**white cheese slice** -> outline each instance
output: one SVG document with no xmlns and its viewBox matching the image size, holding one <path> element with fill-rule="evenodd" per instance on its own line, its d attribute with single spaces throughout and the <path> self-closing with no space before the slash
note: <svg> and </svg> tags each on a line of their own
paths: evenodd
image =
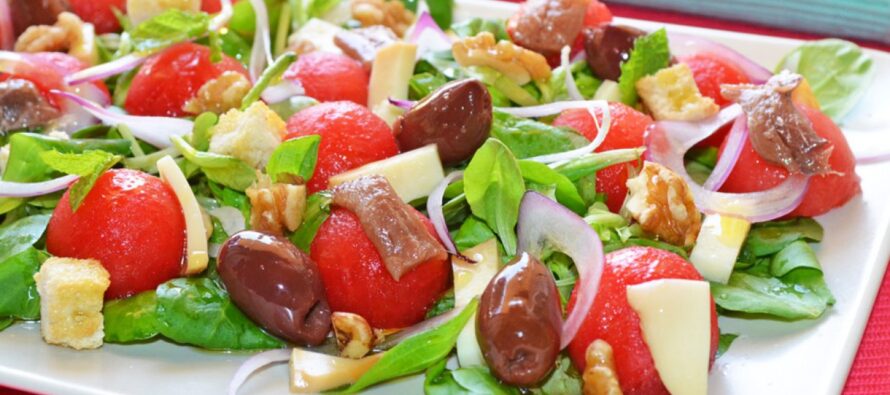
<svg viewBox="0 0 890 395">
<path fill-rule="evenodd" d="M 408 98 L 409 81 L 413 75 L 417 45 L 405 42 L 399 41 L 380 49 L 377 53 L 372 66 L 369 86 L 368 107 L 389 124 L 392 125 L 398 115 L 391 107 L 387 101 L 390 98 L 403 100 Z"/>
<path fill-rule="evenodd" d="M 638 313 L 644 339 L 651 352 L 655 366 L 663 383 L 672 395 L 706 395 L 707 391 L 711 336 L 710 332 L 711 324 L 710 292 L 708 283 L 703 281 L 672 279 L 662 279 L 626 287 L 629 305 Z"/>
<path fill-rule="evenodd" d="M 704 220 L 694 248 L 691 253 L 689 259 L 704 278 L 710 281 L 724 284 L 728 282 L 741 248 L 750 229 L 751 223 L 744 219 L 718 215 L 707 215 Z"/>
<path fill-rule="evenodd" d="M 316 18 L 313 18 L 308 21 L 293 35 L 288 40 L 289 44 L 302 42 L 311 43 L 315 49 L 322 52 L 337 53 L 342 53 L 341 49 L 335 44 L 334 36 L 343 29 L 339 26 L 324 20 Z"/>
<path fill-rule="evenodd" d="M 206 269 L 209 260 L 206 230 L 201 209 L 193 192 L 185 176 L 172 157 L 168 155 L 157 161 L 156 166 L 162 179 L 172 188 L 179 202 L 185 218 L 186 230 L 186 263 L 185 274 L 190 275 L 199 273 Z"/>
<path fill-rule="evenodd" d="M 454 283 L 455 303 L 455 309 L 462 310 L 472 299 L 481 295 L 498 271 L 499 267 L 499 257 L 496 240 L 492 239 L 477 246 L 462 252 L 463 256 L 471 259 L 476 263 L 471 263 L 458 256 L 452 257 L 452 263 Z M 461 367 L 478 365 L 485 366 L 485 361 L 476 336 L 475 314 L 473 315 L 459 334 L 456 345 L 458 360 Z"/>
<path fill-rule="evenodd" d="M 444 171 L 435 145 L 429 145 L 385 159 L 367 164 L 361 167 L 334 176 L 329 179 L 329 185 L 333 187 L 369 175 L 377 175 L 385 177 L 402 200 L 408 202 L 427 196 L 444 179 Z"/>
<path fill-rule="evenodd" d="M 294 347 L 290 362 L 290 389 L 292 393 L 318 393 L 354 383 L 382 357 L 383 352 L 357 360 L 332 356 L 305 350 Z"/>
</svg>

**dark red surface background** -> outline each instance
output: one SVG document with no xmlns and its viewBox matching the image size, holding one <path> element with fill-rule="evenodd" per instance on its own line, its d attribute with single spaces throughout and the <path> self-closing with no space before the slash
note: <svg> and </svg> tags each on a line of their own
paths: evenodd
<svg viewBox="0 0 890 395">
<path fill-rule="evenodd" d="M 885 275 L 870 318 L 843 393 L 845 395 L 883 395 L 890 394 L 890 270 Z M 616 16 L 717 29 L 759 34 L 804 39 L 817 39 L 823 37 L 815 35 L 790 31 L 755 25 L 663 11 L 645 8 L 619 5 L 610 5 L 612 12 Z M 885 51 L 890 51 L 890 45 L 872 42 L 857 41 L 860 45 Z M 0 387 L 0 395 L 29 395 L 27 393 Z"/>
</svg>

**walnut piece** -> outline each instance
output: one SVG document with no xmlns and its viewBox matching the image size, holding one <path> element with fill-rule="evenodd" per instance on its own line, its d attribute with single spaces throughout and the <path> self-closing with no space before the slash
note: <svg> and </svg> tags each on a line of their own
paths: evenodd
<svg viewBox="0 0 890 395">
<path fill-rule="evenodd" d="M 183 110 L 189 113 L 198 114 L 205 112 L 211 112 L 220 114 L 232 109 L 240 107 L 242 100 L 251 88 L 251 84 L 243 74 L 233 71 L 227 71 L 218 77 L 207 81 L 198 91 L 194 97 L 186 102 L 183 106 Z"/>
<path fill-rule="evenodd" d="M 15 44 L 15 51 L 32 53 L 41 52 L 65 52 L 88 65 L 98 64 L 98 53 L 95 41 L 95 30 L 92 24 L 83 22 L 77 15 L 69 12 L 61 12 L 55 25 L 39 25 L 31 26 L 21 34 Z"/>
<path fill-rule="evenodd" d="M 532 80 L 541 81 L 548 79 L 551 74 L 551 69 L 544 57 L 540 54 L 524 48 L 505 40 L 496 42 L 494 35 L 489 32 L 481 32 L 475 36 L 465 38 L 454 43 L 452 47 L 452 51 L 457 63 L 464 67 L 473 66 L 485 66 L 495 69 L 520 85 L 524 85 Z"/>
<path fill-rule="evenodd" d="M 406 9 L 404 5 L 401 1 L 393 0 L 388 1 L 380 0 L 354 0 L 351 5 L 352 17 L 361 23 L 363 27 L 378 25 L 382 25 L 388 27 L 400 37 L 404 35 L 405 31 L 411 26 L 414 20 L 414 13 Z"/>
<path fill-rule="evenodd" d="M 623 395 L 618 379 L 614 362 L 612 347 L 606 342 L 598 338 L 588 346 L 585 356 L 586 360 L 586 367 L 583 373 L 583 395 Z"/>
<path fill-rule="evenodd" d="M 646 162 L 639 174 L 635 177 L 628 179 L 627 184 L 630 196 L 625 206 L 631 215 L 641 226 L 644 231 L 652 234 L 669 243 L 680 246 L 687 246 L 693 244 L 701 227 L 701 217 L 695 205 L 693 196 L 689 187 L 683 179 L 665 167 L 654 162 Z"/>
<path fill-rule="evenodd" d="M 251 203 L 250 225 L 252 229 L 278 235 L 284 235 L 284 230 L 295 231 L 302 222 L 306 202 L 306 186 L 281 183 L 273 183 L 268 176 L 260 174 L 257 183 L 245 191 Z"/>
<path fill-rule="evenodd" d="M 377 340 L 377 335 L 363 316 L 352 313 L 344 312 L 334 312 L 331 316 L 331 320 L 338 347 L 342 357 L 354 359 L 360 359 L 370 352 Z"/>
</svg>

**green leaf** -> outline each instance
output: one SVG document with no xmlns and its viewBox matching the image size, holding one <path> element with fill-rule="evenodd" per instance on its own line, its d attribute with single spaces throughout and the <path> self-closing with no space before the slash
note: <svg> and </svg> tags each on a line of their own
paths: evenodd
<svg viewBox="0 0 890 395">
<path fill-rule="evenodd" d="M 17 255 L 33 246 L 42 236 L 45 231 L 51 216 L 47 214 L 27 216 L 1 228 L 0 229 L 0 263 L 13 256 Z"/>
<path fill-rule="evenodd" d="M 463 222 L 454 237 L 455 245 L 458 251 L 463 251 L 476 246 L 484 242 L 496 237 L 495 233 L 491 229 L 482 219 L 471 215 Z"/>
<path fill-rule="evenodd" d="M 103 312 L 104 318 L 104 341 L 114 343 L 127 343 L 148 340 L 158 335 L 160 324 L 158 320 L 157 309 L 158 303 L 156 291 L 147 291 L 128 298 L 110 301 L 105 304 Z"/>
<path fill-rule="evenodd" d="M 76 211 L 100 176 L 122 159 L 122 156 L 112 154 L 104 151 L 90 150 L 80 154 L 68 153 L 62 153 L 54 150 L 41 153 L 40 158 L 44 163 L 58 171 L 80 177 L 69 189 L 69 201 L 72 211 Z"/>
<path fill-rule="evenodd" d="M 750 230 L 744 245 L 744 255 L 758 257 L 768 256 L 776 253 L 795 241 L 802 240 L 813 242 L 820 242 L 823 237 L 823 229 L 819 223 L 811 218 L 802 217 L 790 220 L 768 222 L 755 224 Z"/>
<path fill-rule="evenodd" d="M 443 75 L 438 73 L 434 74 L 424 72 L 413 75 L 409 81 L 409 98 L 413 100 L 418 100 L 422 99 L 449 81 Z"/>
<path fill-rule="evenodd" d="M 430 14 L 440 28 L 447 29 L 451 26 L 453 17 L 454 0 L 425 0 Z"/>
<path fill-rule="evenodd" d="M 245 218 L 246 223 L 249 223 L 249 219 L 251 210 L 251 206 L 248 197 L 242 192 L 225 187 L 210 181 L 208 185 L 212 195 L 219 201 L 220 205 L 234 207 L 240 210 Z"/>
<path fill-rule="evenodd" d="M 129 33 L 136 52 L 150 52 L 177 43 L 194 39 L 207 34 L 209 26 L 210 17 L 205 12 L 193 12 L 183 11 L 175 8 L 171 8 L 139 24 Z"/>
<path fill-rule="evenodd" d="M 195 118 L 194 125 L 191 137 L 191 144 L 197 151 L 206 151 L 209 149 L 210 139 L 210 129 L 218 123 L 218 116 L 211 112 L 205 112 Z"/>
<path fill-rule="evenodd" d="M 472 367 L 457 369 L 450 372 L 456 383 L 470 392 L 476 394 L 504 395 L 515 394 L 519 394 L 518 389 L 501 384 L 497 379 L 493 377 L 485 367 L 479 366 L 472 366 Z"/>
<path fill-rule="evenodd" d="M 454 296 L 453 290 L 449 290 L 427 311 L 425 318 L 429 319 L 447 312 L 453 309 L 455 301 Z"/>
<path fill-rule="evenodd" d="M 804 43 L 785 56 L 776 68 L 776 72 L 786 69 L 801 74 L 806 78 L 824 113 L 837 122 L 847 114 L 858 102 L 869 88 L 874 72 L 873 61 L 870 56 L 854 43 L 838 39 L 824 39 Z"/>
<path fill-rule="evenodd" d="M 210 180 L 239 191 L 243 191 L 256 181 L 256 171 L 250 166 L 235 157 L 207 152 L 199 151 L 190 145 L 180 136 L 173 136 L 171 140 L 176 148 L 188 161 L 199 167 L 206 176 Z"/>
<path fill-rule="evenodd" d="M 625 104 L 632 106 L 636 105 L 638 98 L 635 83 L 645 76 L 653 74 L 659 70 L 668 67 L 671 58 L 666 31 L 662 28 L 645 36 L 637 38 L 634 43 L 634 48 L 630 53 L 627 61 L 620 65 L 621 72 L 618 82 L 621 95 L 621 101 Z"/>
<path fill-rule="evenodd" d="M 29 247 L 22 252 L 0 261 L 0 303 L 0 317 L 12 317 L 27 320 L 34 320 L 40 317 L 40 299 L 33 276 L 39 269 L 43 261 L 47 258 L 46 254 L 32 247 Z"/>
<path fill-rule="evenodd" d="M 505 144 L 520 159 L 555 153 L 568 151 L 588 144 L 588 140 L 571 129 L 556 127 L 527 118 L 516 117 L 499 111 L 495 111 L 491 131 L 492 137 L 496 138 Z"/>
<path fill-rule="evenodd" d="M 718 347 L 715 358 L 719 358 L 726 353 L 733 342 L 739 335 L 735 334 L 725 333 L 720 333 Z"/>
<path fill-rule="evenodd" d="M 569 357 L 562 353 L 557 360 L 555 369 L 539 388 L 533 388 L 530 392 L 535 395 L 578 395 L 582 394 L 582 385 L 581 376 L 574 367 Z"/>
<path fill-rule="evenodd" d="M 565 176 L 561 174 L 542 163 L 524 160 L 520 160 L 519 163 L 523 178 L 528 182 L 544 185 L 551 185 L 555 187 L 556 200 L 560 203 L 578 214 L 582 214 L 587 210 L 583 200 L 574 184 Z"/>
<path fill-rule="evenodd" d="M 234 305 L 225 291 L 213 280 L 206 278 L 178 278 L 160 285 L 156 290 L 157 300 L 157 316 L 160 324 L 158 329 L 161 334 L 174 341 L 213 350 L 253 350 L 278 348 L 284 345 L 281 341 L 269 335 L 257 326 Z"/>
<path fill-rule="evenodd" d="M 462 329 L 476 312 L 478 304 L 478 299 L 473 299 L 457 316 L 441 326 L 418 334 L 405 340 L 383 354 L 379 361 L 375 364 L 351 386 L 343 392 L 347 393 L 354 393 L 371 386 L 395 378 L 421 372 L 447 356 L 452 350 Z"/>
<path fill-rule="evenodd" d="M 499 19 L 486 19 L 475 17 L 453 24 L 451 27 L 452 31 L 460 37 L 465 38 L 475 36 L 482 32 L 487 32 L 492 33 L 495 37 L 496 41 L 505 40 L 509 41 L 511 40 L 506 31 L 504 21 Z"/>
<path fill-rule="evenodd" d="M 0 331 L 4 330 L 13 324 L 14 320 L 14 319 L 10 317 L 6 317 L 4 318 L 0 318 Z"/>
<path fill-rule="evenodd" d="M 318 149 L 321 138 L 319 135 L 310 135 L 286 141 L 280 144 L 273 152 L 266 167 L 266 172 L 273 181 L 278 182 L 288 182 L 296 180 L 308 181 L 314 173 L 317 159 Z"/>
<path fill-rule="evenodd" d="M 326 191 L 321 191 L 311 195 L 307 198 L 306 208 L 303 221 L 299 228 L 291 235 L 290 240 L 299 248 L 308 254 L 312 242 L 318 230 L 330 214 L 331 194 Z"/>
<path fill-rule="evenodd" d="M 241 110 L 244 111 L 260 98 L 263 91 L 269 86 L 279 82 L 281 77 L 291 64 L 295 62 L 297 58 L 296 54 L 288 52 L 282 55 L 264 70 L 254 85 L 242 100 L 241 106 Z"/>
<path fill-rule="evenodd" d="M 500 239 L 508 256 L 515 255 L 517 242 L 515 230 L 520 202 L 525 191 L 525 187 L 520 168 L 518 162 L 508 148 L 498 140 L 490 138 L 477 150 L 466 169 L 464 177 L 464 186 L 466 198 L 473 214 L 482 219 L 493 229 Z"/>
<path fill-rule="evenodd" d="M 631 148 L 629 149 L 620 149 L 591 153 L 584 155 L 578 157 L 554 167 L 553 170 L 565 176 L 572 181 L 577 181 L 587 176 L 593 175 L 600 170 L 613 165 L 639 160 L 645 150 L 642 148 Z"/>
</svg>

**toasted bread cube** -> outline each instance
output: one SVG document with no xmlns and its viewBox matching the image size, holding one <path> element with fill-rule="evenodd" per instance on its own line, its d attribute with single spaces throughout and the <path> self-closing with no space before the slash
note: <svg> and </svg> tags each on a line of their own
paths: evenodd
<svg viewBox="0 0 890 395">
<path fill-rule="evenodd" d="M 717 114 L 720 108 L 712 98 L 702 96 L 695 82 L 691 69 L 685 64 L 680 63 L 671 67 L 663 69 L 652 75 L 641 78 L 636 84 L 636 88 L 639 95 L 656 120 L 689 121 L 698 121 Z"/>
<path fill-rule="evenodd" d="M 110 284 L 109 274 L 99 261 L 52 257 L 44 262 L 39 272 L 34 275 L 41 301 L 41 332 L 45 342 L 77 349 L 93 349 L 102 346 L 104 336 L 102 311 L 105 292 Z"/>
<path fill-rule="evenodd" d="M 280 117 L 265 104 L 258 101 L 243 111 L 232 109 L 221 116 L 219 122 L 211 130 L 209 152 L 236 157 L 254 168 L 261 169 L 265 166 L 274 150 L 281 142 L 285 132 L 286 124 Z"/>
</svg>

